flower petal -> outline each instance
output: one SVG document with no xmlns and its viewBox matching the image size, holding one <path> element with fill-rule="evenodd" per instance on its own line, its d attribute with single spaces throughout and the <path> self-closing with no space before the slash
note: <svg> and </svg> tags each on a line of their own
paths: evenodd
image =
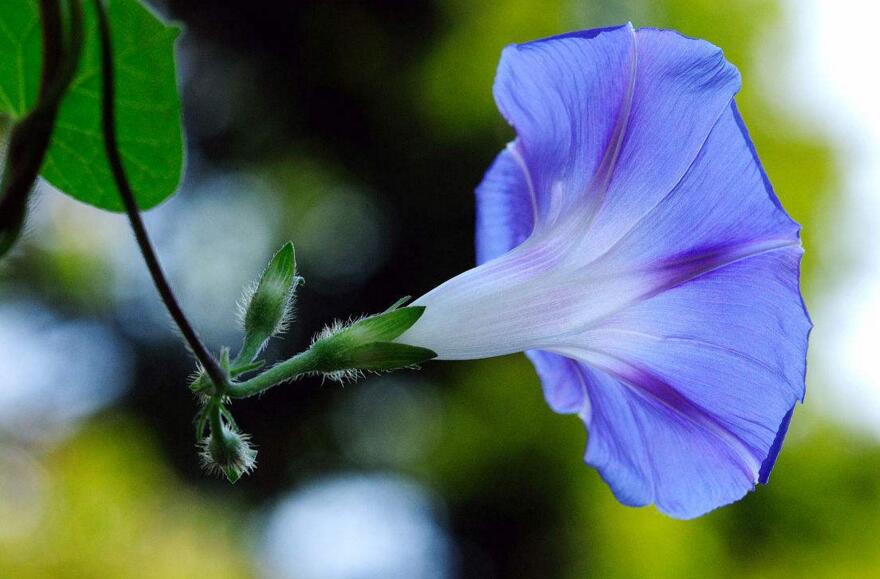
<svg viewBox="0 0 880 579">
<path fill-rule="evenodd" d="M 582 368 L 594 369 L 586 388 L 591 402 L 590 437 L 586 460 L 598 468 L 621 501 L 634 505 L 652 502 L 669 515 L 689 518 L 740 498 L 758 482 L 766 482 L 780 448 L 794 404 L 803 398 L 807 339 L 811 325 L 801 303 L 796 279 L 801 249 L 788 246 L 729 264 L 624 310 L 579 337 L 579 347 L 560 348 L 558 352 L 582 360 Z"/>
<path fill-rule="evenodd" d="M 619 238 L 675 186 L 701 149 L 710 131 L 740 86 L 740 76 L 715 45 L 687 38 L 674 32 L 642 29 L 635 33 L 630 26 L 568 35 L 509 47 L 503 53 L 494 88 L 497 105 L 519 135 L 512 148 L 526 170 L 530 196 L 537 216 L 537 226 L 576 214 L 580 217 L 577 227 L 590 243 L 582 255 L 587 260 L 601 254 L 610 241 Z"/>
<path fill-rule="evenodd" d="M 717 507 L 739 499 L 754 486 L 753 464 L 734 447 L 724 444 L 724 431 L 694 409 L 690 415 L 682 414 L 681 408 L 672 408 L 660 393 L 667 387 L 649 374 L 636 371 L 621 378 L 585 365 L 581 365 L 583 373 L 587 378 L 592 406 L 592 416 L 589 426 L 590 433 L 586 455 L 587 462 L 595 467 L 621 502 L 635 507 L 655 503 L 662 512 L 677 518 L 693 518 Z M 647 383 L 656 388 L 657 394 L 651 394 L 643 388 Z"/>
<path fill-rule="evenodd" d="M 587 383 L 579 363 L 564 356 L 538 350 L 530 350 L 525 353 L 535 367 L 542 384 L 545 399 L 553 411 L 563 414 L 579 414 L 585 421 L 589 422 L 590 412 L 590 401 L 586 390 Z"/>
<path fill-rule="evenodd" d="M 636 77 L 629 118 L 611 178 L 597 215 L 590 217 L 590 234 L 584 238 L 587 246 L 581 255 L 586 259 L 603 253 L 608 245 L 642 221 L 647 214 L 676 187 L 704 146 L 707 138 L 741 86 L 740 76 L 735 67 L 725 60 L 720 49 L 705 41 L 690 39 L 672 31 L 640 29 L 637 35 L 638 52 Z"/>
<path fill-rule="evenodd" d="M 662 285 L 673 283 L 675 279 L 713 266 L 716 262 L 740 258 L 745 254 L 776 245 L 799 244 L 799 226 L 784 212 L 761 166 L 735 105 L 732 101 L 724 110 L 687 172 L 674 187 L 635 220 L 627 219 L 627 231 L 602 248 L 601 258 L 593 263 L 594 267 L 626 264 L 630 267 L 651 267 L 669 277 Z"/>
<path fill-rule="evenodd" d="M 534 223 L 534 209 L 529 190 L 530 185 L 522 161 L 515 149 L 509 146 L 496 157 L 476 191 L 476 251 L 478 264 L 497 258 L 519 245 L 531 234 Z M 577 413 L 584 417 L 589 416 L 589 401 L 585 389 L 585 382 L 577 362 L 562 356 L 538 350 L 531 350 L 526 353 L 539 374 L 547 403 L 557 413 Z"/>
<path fill-rule="evenodd" d="M 514 148 L 528 170 L 531 187 L 529 193 L 541 221 L 551 220 L 570 202 L 581 200 L 593 181 L 607 174 L 626 121 L 633 88 L 635 67 L 635 32 L 630 24 L 621 27 L 580 32 L 529 43 L 509 46 L 503 51 L 494 86 L 495 99 L 501 112 L 518 133 Z"/>
<path fill-rule="evenodd" d="M 591 267 L 599 269 L 623 265 L 652 267 L 657 275 L 654 289 L 637 302 L 600 321 L 562 350 L 598 368 L 587 389 L 593 407 L 587 461 L 597 467 L 622 501 L 634 504 L 653 502 L 672 516 L 691 517 L 737 499 L 759 482 L 766 482 L 782 443 L 795 403 L 803 399 L 807 340 L 811 324 L 800 296 L 798 226 L 783 212 L 762 169 L 737 111 L 732 104 L 715 126 L 697 159 L 677 187 Z M 641 436 L 627 435 L 629 423 Z"/>
<path fill-rule="evenodd" d="M 572 34 L 505 49 L 494 92 L 500 109 L 519 137 L 496 160 L 478 191 L 477 257 L 482 265 L 450 280 L 418 300 L 426 315 L 399 340 L 433 349 L 446 359 L 483 357 L 525 350 L 541 377 L 547 401 L 556 412 L 580 414 L 591 431 L 585 459 L 599 470 L 622 502 L 637 505 L 653 503 L 672 516 L 689 518 L 735 500 L 769 477 L 796 403 L 803 398 L 806 346 L 811 325 L 799 293 L 800 227 L 784 213 L 767 180 L 732 98 L 740 85 L 739 74 L 715 46 L 670 32 L 624 27 Z"/>
<path fill-rule="evenodd" d="M 533 207 L 529 192 L 529 185 L 523 168 L 512 150 L 508 147 L 498 155 L 476 190 L 476 241 L 477 263 L 480 264 L 502 255 L 520 244 L 531 234 L 533 227 Z"/>
<path fill-rule="evenodd" d="M 762 464 L 759 474 L 758 482 L 766 485 L 769 481 L 770 474 L 774 466 L 782 447 L 783 442 L 788 430 L 795 406 L 793 405 L 782 421 L 777 432 L 776 438 L 767 456 Z"/>
</svg>

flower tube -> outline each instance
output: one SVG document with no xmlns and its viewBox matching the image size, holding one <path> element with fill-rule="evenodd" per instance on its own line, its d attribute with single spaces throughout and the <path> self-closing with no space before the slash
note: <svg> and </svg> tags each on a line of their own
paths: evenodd
<svg viewBox="0 0 880 579">
<path fill-rule="evenodd" d="M 795 405 L 803 400 L 807 342 L 811 324 L 799 291 L 800 228 L 782 209 L 763 170 L 733 99 L 740 86 L 740 75 L 716 46 L 671 32 L 627 26 L 578 32 L 505 48 L 494 85 L 495 102 L 518 136 L 498 156 L 477 189 L 477 265 L 416 300 L 425 313 L 396 341 L 436 351 L 439 359 L 475 359 L 525 351 L 537 369 L 548 404 L 557 412 L 579 414 L 590 431 L 585 460 L 599 471 L 618 499 L 629 506 L 651 504 L 673 517 L 691 518 L 738 499 L 769 477 Z"/>
</svg>

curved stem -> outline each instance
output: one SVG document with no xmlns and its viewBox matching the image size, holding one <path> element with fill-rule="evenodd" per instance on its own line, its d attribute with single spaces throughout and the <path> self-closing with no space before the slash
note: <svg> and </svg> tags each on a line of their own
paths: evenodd
<svg viewBox="0 0 880 579">
<path fill-rule="evenodd" d="M 0 256 L 10 249 L 17 239 L 23 226 L 29 197 L 49 147 L 51 136 L 61 99 L 73 75 L 64 74 L 70 70 L 75 70 L 79 60 L 82 34 L 79 0 L 71 3 L 70 18 L 70 45 L 66 52 L 63 44 L 61 7 L 58 0 L 41 0 L 39 4 L 42 46 L 42 68 L 38 98 L 32 110 L 12 128 L 8 143 L 6 164 L 0 183 Z"/>
<path fill-rule="evenodd" d="M 102 73 L 102 123 L 106 153 L 115 182 L 120 194 L 137 242 L 154 283 L 167 309 L 191 350 L 214 384 L 221 392 L 228 387 L 228 379 L 216 359 L 209 352 L 190 323 L 179 304 L 165 276 L 146 231 L 132 190 L 126 175 L 118 148 L 115 120 L 115 82 L 109 22 L 103 0 L 94 0 L 98 20 L 101 49 Z"/>
<path fill-rule="evenodd" d="M 250 379 L 243 382 L 231 384 L 225 393 L 232 398 L 245 398 L 261 393 L 278 384 L 317 371 L 318 357 L 312 350 L 306 350 Z"/>
</svg>

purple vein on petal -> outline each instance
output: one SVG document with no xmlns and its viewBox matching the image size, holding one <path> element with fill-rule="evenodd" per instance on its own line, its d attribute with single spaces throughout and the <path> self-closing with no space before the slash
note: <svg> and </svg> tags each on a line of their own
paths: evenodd
<svg viewBox="0 0 880 579">
<path fill-rule="evenodd" d="M 651 266 L 662 282 L 641 299 L 647 299 L 670 289 L 737 262 L 771 252 L 789 248 L 800 247 L 800 241 L 796 239 L 767 239 L 746 242 L 700 247 L 667 258 Z"/>
<path fill-rule="evenodd" d="M 614 173 L 618 158 L 625 139 L 627 126 L 630 118 L 635 89 L 638 65 L 638 48 L 636 31 L 630 23 L 628 29 L 632 40 L 630 51 L 629 77 L 627 83 L 627 88 L 623 95 L 613 129 L 599 165 L 582 194 L 578 198 L 584 205 L 577 209 L 577 213 L 586 217 L 586 223 L 578 226 L 586 233 L 602 205 Z M 540 229 L 548 215 L 541 216 L 538 201 L 538 193 L 535 188 L 533 179 L 522 149 L 522 142 L 516 138 L 507 147 L 522 172 L 526 182 L 533 215 L 533 234 Z M 547 213 L 555 217 L 553 208 L 549 208 Z"/>
<path fill-rule="evenodd" d="M 579 335 L 598 327 L 607 320 L 635 305 L 648 300 L 662 293 L 738 262 L 772 252 L 792 248 L 800 248 L 800 241 L 796 239 L 771 239 L 729 244 L 718 246 L 698 248 L 679 254 L 642 268 L 635 268 L 624 271 L 611 270 L 608 276 L 621 277 L 628 275 L 644 276 L 651 280 L 644 291 L 640 292 L 611 310 L 583 325 L 571 327 L 569 331 L 555 335 L 558 342 L 564 342 L 566 338 Z M 590 267 L 594 266 L 596 262 L 591 262 Z"/>
<path fill-rule="evenodd" d="M 692 401 L 664 380 L 653 373 L 614 356 L 604 353 L 591 352 L 590 364 L 612 376 L 641 396 L 664 407 L 710 433 L 724 443 L 733 454 L 739 467 L 748 477 L 757 481 L 757 477 L 763 457 L 763 453 L 742 440 L 718 416 Z"/>
<path fill-rule="evenodd" d="M 628 27 L 632 39 L 628 85 L 616 119 L 614 129 L 601 161 L 586 191 L 584 213 L 589 218 L 583 231 L 586 233 L 598 213 L 606 195 L 608 187 L 611 181 L 623 143 L 631 113 L 636 81 L 638 65 L 638 35 L 630 23 Z"/>
<path fill-rule="evenodd" d="M 710 341 L 681 335 L 660 335 L 639 331 L 601 325 L 593 329 L 589 330 L 582 335 L 586 336 L 592 334 L 621 334 L 639 337 L 659 342 L 697 344 L 701 347 L 716 350 L 730 355 L 757 366 L 788 384 L 793 386 L 783 372 L 764 361 L 756 357 L 736 349 Z"/>
<path fill-rule="evenodd" d="M 607 255 L 613 254 L 614 249 L 620 246 L 632 235 L 639 230 L 640 226 L 648 222 L 654 213 L 662 206 L 664 202 L 677 192 L 680 186 L 700 160 L 713 132 L 725 113 L 726 107 L 720 110 L 712 128 L 706 134 L 697 148 L 689 164 L 676 181 L 660 198 L 631 224 L 627 230 L 621 233 L 619 237 L 608 245 L 604 250 L 593 258 L 590 263 L 599 262 Z M 734 101 L 731 99 L 731 107 Z"/>
</svg>

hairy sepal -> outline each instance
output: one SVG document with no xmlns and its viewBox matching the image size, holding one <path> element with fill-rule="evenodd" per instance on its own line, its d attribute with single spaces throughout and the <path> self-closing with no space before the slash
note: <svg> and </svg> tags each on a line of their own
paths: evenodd
<svg viewBox="0 0 880 579">
<path fill-rule="evenodd" d="M 424 314 L 424 307 L 414 307 L 398 307 L 379 314 L 360 319 L 348 324 L 335 323 L 319 334 L 311 348 L 317 359 L 316 370 L 331 378 L 349 370 L 359 371 L 382 372 L 411 367 L 436 357 L 436 353 L 429 349 L 392 342 L 413 325 Z"/>
</svg>

